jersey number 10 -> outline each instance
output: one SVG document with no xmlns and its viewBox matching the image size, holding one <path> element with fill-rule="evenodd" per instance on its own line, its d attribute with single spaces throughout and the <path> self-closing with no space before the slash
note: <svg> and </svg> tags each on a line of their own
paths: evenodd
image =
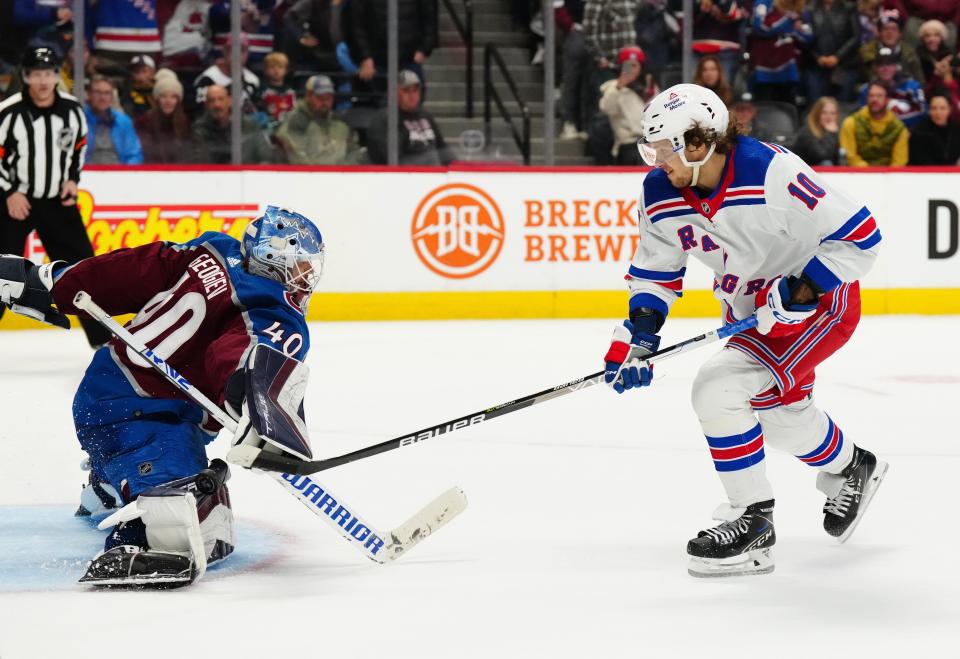
<svg viewBox="0 0 960 659">
<path fill-rule="evenodd" d="M 801 201 L 812 211 L 823 197 L 826 195 L 826 191 L 817 185 L 805 174 L 801 172 L 797 176 L 797 180 L 802 188 L 791 182 L 787 187 L 790 194 Z"/>
</svg>

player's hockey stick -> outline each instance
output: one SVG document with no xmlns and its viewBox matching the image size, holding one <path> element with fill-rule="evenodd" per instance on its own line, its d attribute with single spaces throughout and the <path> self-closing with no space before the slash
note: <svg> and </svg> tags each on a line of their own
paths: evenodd
<svg viewBox="0 0 960 659">
<path fill-rule="evenodd" d="M 466 509 L 466 498 L 461 489 L 454 487 L 441 494 L 401 525 L 384 534 L 355 514 L 354 509 L 323 485 L 313 480 L 305 474 L 285 473 L 272 473 L 280 470 L 267 473 L 312 512 L 326 521 L 338 533 L 372 560 L 380 563 L 395 560 Z M 98 306 L 85 291 L 80 291 L 75 295 L 74 304 L 102 324 L 170 382 L 204 409 L 229 432 L 236 432 L 237 424 L 225 411 L 194 387 L 161 357 L 157 355 Z"/>
<path fill-rule="evenodd" d="M 470 414 L 339 456 L 313 461 L 299 461 L 277 454 L 261 452 L 252 459 L 252 466 L 273 471 L 281 471 L 303 475 L 314 473 L 376 455 L 388 451 L 408 446 L 517 411 L 602 382 L 604 370 L 503 404 Z M 756 326 L 757 322 L 755 315 L 719 328 L 686 340 L 653 353 L 643 360 L 652 364 L 691 350 L 705 346 Z"/>
</svg>

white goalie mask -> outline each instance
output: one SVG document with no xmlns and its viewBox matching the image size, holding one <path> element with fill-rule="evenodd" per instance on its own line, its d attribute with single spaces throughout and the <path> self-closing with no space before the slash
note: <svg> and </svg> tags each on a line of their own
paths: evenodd
<svg viewBox="0 0 960 659">
<path fill-rule="evenodd" d="M 715 142 L 711 143 L 705 157 L 699 161 L 691 162 L 686 159 L 684 133 L 697 126 L 716 136 L 724 135 L 728 127 L 729 115 L 727 107 L 712 90 L 693 84 L 677 84 L 657 95 L 645 108 L 643 118 L 643 134 L 637 145 L 644 163 L 657 168 L 674 154 L 678 155 L 683 164 L 693 169 L 693 186 L 698 182 L 700 167 L 710 159 L 715 149 Z"/>
<path fill-rule="evenodd" d="M 319 229 L 305 216 L 274 206 L 268 206 L 264 214 L 249 224 L 242 239 L 241 248 L 246 268 L 250 273 L 280 282 L 288 291 L 302 310 L 306 312 L 309 298 L 321 276 L 325 252 L 325 246 Z"/>
</svg>

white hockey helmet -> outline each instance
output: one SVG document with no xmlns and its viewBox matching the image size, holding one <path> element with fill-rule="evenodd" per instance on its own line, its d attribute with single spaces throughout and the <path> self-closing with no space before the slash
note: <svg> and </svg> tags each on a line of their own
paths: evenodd
<svg viewBox="0 0 960 659">
<path fill-rule="evenodd" d="M 694 84 L 677 84 L 657 95 L 645 108 L 643 118 L 643 134 L 638 143 L 638 148 L 645 163 L 650 166 L 659 166 L 676 152 L 684 164 L 694 169 L 694 185 L 698 177 L 699 169 L 713 155 L 715 143 L 711 144 L 708 153 L 701 161 L 691 162 L 686 160 L 684 134 L 696 125 L 716 135 L 723 135 L 728 128 L 729 114 L 727 107 L 711 89 Z"/>
</svg>

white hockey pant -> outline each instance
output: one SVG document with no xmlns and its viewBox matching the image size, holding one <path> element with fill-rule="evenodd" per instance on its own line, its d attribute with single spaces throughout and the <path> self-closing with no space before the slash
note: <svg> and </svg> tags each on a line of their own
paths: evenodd
<svg viewBox="0 0 960 659">
<path fill-rule="evenodd" d="M 724 349 L 701 367 L 692 387 L 692 402 L 707 440 L 715 466 L 732 507 L 743 507 L 773 498 L 773 490 L 765 474 L 764 446 L 769 445 L 793 454 L 803 462 L 823 472 L 838 474 L 852 459 L 853 443 L 844 440 L 842 432 L 827 415 L 814 404 L 812 395 L 792 404 L 756 412 L 751 405 L 751 399 L 774 386 L 774 379 L 766 368 L 738 350 Z"/>
</svg>

